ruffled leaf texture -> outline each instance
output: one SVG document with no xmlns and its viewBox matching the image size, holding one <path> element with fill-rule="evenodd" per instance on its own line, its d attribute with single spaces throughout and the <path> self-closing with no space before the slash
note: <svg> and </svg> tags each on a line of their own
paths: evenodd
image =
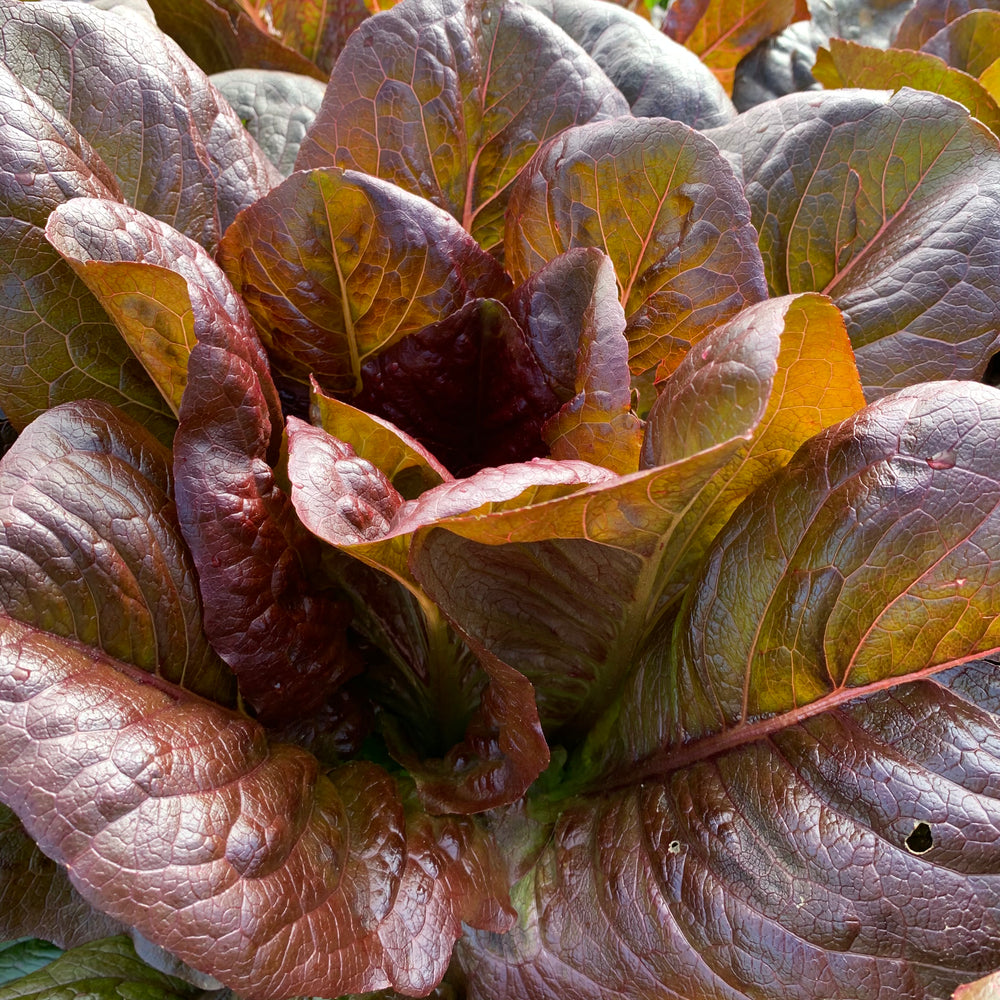
<svg viewBox="0 0 1000 1000">
<path fill-rule="evenodd" d="M 269 745 L 260 724 L 170 687 L 144 683 L 142 673 L 96 650 L 2 616 L 0 623 L 0 793 L 45 852 L 67 868 L 72 883 L 87 900 L 192 966 L 244 994 L 276 1000 L 301 994 L 330 996 L 391 987 L 415 996 L 430 991 L 443 975 L 463 923 L 503 932 L 510 924 L 505 875 L 485 837 L 468 820 L 405 813 L 392 779 L 375 765 L 356 761 L 324 775 L 315 758 L 293 745 Z"/>
<path fill-rule="evenodd" d="M 1000 751 L 1000 662 L 975 657 L 997 651 L 1000 577 L 996 555 L 1000 485 L 996 479 L 1000 392 L 976 384 L 936 383 L 901 392 L 822 432 L 741 506 L 713 545 L 674 626 L 661 630 L 582 761 L 591 791 L 568 802 L 535 866 L 514 890 L 521 923 L 512 937 L 475 936 L 461 948 L 472 997 L 702 996 L 876 1000 L 941 997 L 1000 963 L 1000 815 L 997 755 Z"/>
<path fill-rule="evenodd" d="M 346 44 L 332 72 L 322 108 L 298 155 L 298 170 L 334 165 L 376 175 L 428 200 L 454 217 L 486 249 L 501 255 L 505 211 L 512 181 L 538 146 L 567 127 L 629 112 L 625 98 L 584 50 L 540 13 L 517 2 L 498 3 L 493 0 L 404 0 L 387 12 L 363 22 Z"/>
<path fill-rule="evenodd" d="M 246 308 L 206 250 L 169 226 L 125 205 L 78 197 L 54 212 L 47 227 L 50 237 L 87 277 L 93 267 L 99 275 L 114 275 L 117 267 L 131 275 L 149 272 L 150 280 L 139 284 L 151 323 L 176 317 L 174 298 L 163 304 L 155 293 L 162 287 L 186 293 L 196 345 L 190 351 L 173 454 L 178 520 L 195 564 L 204 605 L 204 626 L 213 646 L 238 677 L 243 694 L 271 722 L 287 721 L 320 706 L 325 698 L 352 670 L 346 653 L 345 612 L 339 604 L 314 592 L 307 575 L 317 556 L 313 540 L 299 524 L 286 494 L 277 485 L 273 468 L 280 450 L 284 421 L 265 355 Z M 117 285 L 113 280 L 93 286 L 114 296 Z"/>
<path fill-rule="evenodd" d="M 7 0 L 0 4 L 0 52 L 6 65 L 23 83 L 46 99 L 78 129 L 114 175 L 126 202 L 166 222 L 212 250 L 239 210 L 253 203 L 281 179 L 279 174 L 202 71 L 166 36 L 147 21 L 82 4 L 54 2 L 23 3 Z"/>
</svg>

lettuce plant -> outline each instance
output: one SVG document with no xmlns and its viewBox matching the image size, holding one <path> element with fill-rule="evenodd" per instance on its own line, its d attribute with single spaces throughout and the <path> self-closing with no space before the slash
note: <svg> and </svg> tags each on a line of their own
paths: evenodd
<svg viewBox="0 0 1000 1000">
<path fill-rule="evenodd" d="M 717 18 L 735 16 L 767 35 L 798 13 L 777 4 L 677 4 L 662 35 L 638 15 L 600 0 L 405 0 L 379 13 L 346 4 L 154 3 L 167 36 L 141 7 L 107 11 L 67 0 L 0 0 L 0 405 L 17 434 L 0 463 L 0 922 L 0 998 L 56 995 L 283 998 L 353 995 L 599 1000 L 609 997 L 939 998 L 1000 965 L 1000 390 L 982 382 L 1000 340 L 1000 142 L 984 121 L 939 92 L 842 88 L 788 95 L 737 116 L 727 94 L 740 45 L 719 37 Z M 921 2 L 922 16 L 954 21 L 958 9 Z"/>
</svg>

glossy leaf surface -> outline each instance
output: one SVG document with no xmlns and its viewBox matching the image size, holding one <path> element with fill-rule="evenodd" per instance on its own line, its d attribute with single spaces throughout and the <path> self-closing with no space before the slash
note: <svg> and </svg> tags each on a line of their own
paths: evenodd
<svg viewBox="0 0 1000 1000">
<path fill-rule="evenodd" d="M 99 652 L 3 618 L 0 628 L 0 674 L 4 678 L 0 717 L 1 794 L 21 816 L 31 834 L 58 862 L 72 861 L 71 880 L 89 900 L 128 920 L 146 937 L 235 989 L 282 998 L 304 993 L 330 996 L 391 986 L 413 993 L 426 992 L 442 976 L 462 921 L 500 931 L 508 926 L 502 876 L 485 840 L 467 821 L 406 816 L 391 779 L 372 764 L 352 763 L 326 777 L 309 754 L 288 745 L 269 746 L 259 725 L 244 717 L 134 681 L 122 665 Z M 87 712 L 87 731 L 77 729 L 79 713 Z"/>
<path fill-rule="evenodd" d="M 5 984 L 11 980 L 27 975 L 46 965 L 61 954 L 61 950 L 51 943 L 39 939 L 23 938 L 19 940 L 7 940 L 0 947 L 0 984 Z"/>
<path fill-rule="evenodd" d="M 265 355 L 245 307 L 206 250 L 174 229 L 129 207 L 105 201 L 76 198 L 50 220 L 49 230 L 86 270 L 96 261 L 101 275 L 125 262 L 131 275 L 148 271 L 152 279 L 143 286 L 143 306 L 155 328 L 165 312 L 168 323 L 174 315 L 174 303 L 156 299 L 157 282 L 167 273 L 171 289 L 184 282 L 197 343 L 190 352 L 174 452 L 178 514 L 185 540 L 193 553 L 205 610 L 204 626 L 213 646 L 238 676 L 244 695 L 264 714 L 277 719 L 291 702 L 298 712 L 317 706 L 348 670 L 344 658 L 343 613 L 307 585 L 307 566 L 316 559 L 310 539 L 298 524 L 287 497 L 276 484 L 271 463 L 278 459 L 283 419 Z"/>
<path fill-rule="evenodd" d="M 503 237 L 503 218 L 511 182 L 540 143 L 567 127 L 628 111 L 624 98 L 586 53 L 537 12 L 518 3 L 497 3 L 492 0 L 406 0 L 379 17 L 365 21 L 349 41 L 335 67 L 316 124 L 300 150 L 298 169 L 335 165 L 379 176 L 427 199 L 453 216 L 485 249 L 498 251 Z"/>
<path fill-rule="evenodd" d="M 634 115 L 641 117 L 663 117 L 675 119 L 696 128 L 707 128 L 724 124 L 735 117 L 735 109 L 726 92 L 712 73 L 696 55 L 652 25 L 648 17 L 603 0 L 531 0 L 533 6 L 544 13 L 584 48 L 626 98 Z"/>
<path fill-rule="evenodd" d="M 1000 699 L 996 663 L 983 661 L 939 678 L 868 696 L 734 750 L 700 759 L 666 776 L 574 803 L 564 810 L 542 855 L 513 893 L 520 912 L 519 928 L 505 937 L 476 934 L 459 945 L 459 957 L 470 978 L 469 1000 L 547 1000 L 554 995 L 593 1000 L 613 995 L 676 998 L 874 1000 L 937 1000 L 1000 962 L 994 919 L 1000 902 L 1000 813 L 996 805 Z"/>
<path fill-rule="evenodd" d="M 168 407 L 99 304 L 46 241 L 42 232 L 51 209 L 77 196 L 118 197 L 117 182 L 94 151 L 65 118 L 46 101 L 23 86 L 6 68 L 0 66 L 0 271 L 4 292 L 0 302 L 0 407 L 19 430 L 50 406 L 81 398 L 100 398 L 120 406 L 167 443 L 175 427 Z"/>
<path fill-rule="evenodd" d="M 544 146 L 521 173 L 512 196 L 505 239 L 507 267 L 518 283 L 562 252 L 580 246 L 598 247 L 612 259 L 628 324 L 626 330 L 632 372 L 644 371 L 669 357 L 679 359 L 690 345 L 747 305 L 766 297 L 763 271 L 741 185 L 715 146 L 689 127 L 664 119 L 621 118 L 568 130 Z"/>
<path fill-rule="evenodd" d="M 360 368 L 371 354 L 461 307 L 475 297 L 499 294 L 510 284 L 499 267 L 447 213 L 387 182 L 352 171 L 331 168 L 297 172 L 237 219 L 220 246 L 219 261 L 252 313 L 267 346 L 281 365 L 303 380 L 313 373 L 327 391 L 353 392 L 361 387 Z"/>
<path fill-rule="evenodd" d="M 169 39 L 147 22 L 84 5 L 45 1 L 29 4 L 6 0 L 0 6 L 0 52 L 9 68 L 27 85 L 53 104 L 81 132 L 112 171 L 127 202 L 177 228 L 206 247 L 213 248 L 237 212 L 264 194 L 280 177 L 243 127 L 238 117 L 211 86 L 206 76 Z"/>
<path fill-rule="evenodd" d="M 493 299 L 475 299 L 445 318 L 408 336 L 374 356 L 362 368 L 363 391 L 355 398 L 356 404 L 393 422 L 428 448 L 456 475 L 467 476 L 481 468 L 523 461 L 547 454 L 542 428 L 563 402 L 556 386 L 551 385 L 541 354 L 547 345 L 538 345 L 533 330 L 516 322 L 504 304 Z M 566 331 L 575 340 L 580 331 Z"/>
<path fill-rule="evenodd" d="M 86 401 L 49 410 L 30 425 L 0 462 L 0 599 L 5 613 L 41 628 L 94 645 L 157 676 L 224 704 L 235 694 L 232 677 L 204 638 L 195 569 L 180 532 L 173 498 L 170 453 L 138 425 L 105 403 Z"/>
<path fill-rule="evenodd" d="M 960 106 L 937 95 L 904 89 L 894 95 L 871 91 L 834 91 L 790 96 L 747 111 L 735 124 L 710 132 L 721 147 L 739 156 L 772 294 L 818 290 L 830 295 L 844 314 L 868 399 L 876 398 L 898 388 L 934 377 L 979 378 L 997 345 L 1000 292 L 997 250 L 1000 245 L 1000 148 L 995 137 Z"/>
<path fill-rule="evenodd" d="M 820 50 L 813 75 L 827 88 L 846 87 L 897 90 L 906 85 L 936 93 L 961 103 L 996 134 L 1000 132 L 1000 106 L 980 82 L 965 72 L 948 65 L 938 55 L 901 49 L 884 50 L 839 39 L 830 39 L 828 50 Z"/>
<path fill-rule="evenodd" d="M 655 467 L 536 506 L 450 520 L 419 536 L 411 556 L 411 568 L 426 591 L 476 639 L 535 682 L 541 719 L 548 726 L 584 731 L 605 708 L 665 609 L 683 592 L 708 544 L 741 498 L 766 479 L 809 434 L 854 412 L 863 403 L 845 332 L 834 307 L 817 296 L 806 296 L 755 305 L 709 336 L 668 381 L 647 426 L 646 460 Z"/>
</svg>

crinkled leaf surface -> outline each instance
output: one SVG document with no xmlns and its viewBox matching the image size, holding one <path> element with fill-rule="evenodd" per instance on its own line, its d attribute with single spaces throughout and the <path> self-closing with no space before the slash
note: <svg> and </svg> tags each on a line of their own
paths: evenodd
<svg viewBox="0 0 1000 1000">
<path fill-rule="evenodd" d="M 475 299 L 445 318 L 401 339 L 366 362 L 362 368 L 363 389 L 354 400 L 357 406 L 386 418 L 417 439 L 457 475 L 467 476 L 481 468 L 528 460 L 547 454 L 542 428 L 559 409 L 563 399 L 549 378 L 544 361 L 545 346 L 535 343 L 536 330 L 516 322 L 504 304 L 493 299 Z M 580 330 L 566 331 L 575 341 Z"/>
<path fill-rule="evenodd" d="M 698 55 L 702 62 L 713 71 L 728 93 L 732 93 L 736 66 L 757 44 L 780 32 L 795 20 L 802 19 L 801 9 L 805 6 L 797 0 L 679 0 L 669 6 L 663 25 L 665 33 Z M 808 20 L 808 8 L 804 14 Z"/>
<path fill-rule="evenodd" d="M 995 785 L 1000 738 L 1000 663 L 983 659 L 944 673 L 943 668 L 996 647 L 999 575 L 995 555 L 1000 499 L 996 460 L 1000 392 L 975 383 L 933 383 L 901 391 L 809 440 L 789 463 L 743 504 L 716 539 L 673 629 L 642 660 L 613 723 L 595 731 L 619 747 L 612 777 L 589 761 L 591 779 L 604 791 L 570 802 L 534 869 L 514 891 L 522 919 L 518 933 L 505 939 L 477 935 L 462 951 L 475 998 L 624 995 L 837 998 L 941 997 L 970 976 L 997 966 L 999 812 Z"/>
<path fill-rule="evenodd" d="M 1000 53 L 1000 10 L 981 9 L 971 11 L 948 23 L 922 46 L 922 50 L 942 58 L 947 64 L 978 78 L 996 59 Z"/>
<path fill-rule="evenodd" d="M 40 851 L 36 843 L 26 832 L 15 814 L 6 806 L 0 806 L 0 932 L 6 940 L 30 936 L 54 942 L 61 947 L 67 948 L 122 932 L 121 924 L 89 905 L 71 885 L 65 870 Z"/>
<path fill-rule="evenodd" d="M 1000 6 L 995 0 L 917 0 L 906 13 L 897 30 L 893 45 L 900 48 L 920 49 L 936 34 L 952 22 L 975 9 L 999 10 Z"/>
<path fill-rule="evenodd" d="M 583 1000 L 606 1000 L 607 996 L 776 1000 L 942 1000 L 958 985 L 1000 963 L 996 919 L 1000 898 L 1000 813 L 997 809 L 1000 693 L 997 663 L 984 661 L 926 681 L 867 696 L 726 753 L 705 757 L 665 776 L 571 804 L 562 814 L 537 864 L 513 892 L 521 914 L 518 929 L 506 936 L 473 934 L 457 950 L 470 980 L 469 1000 L 547 1000 L 554 995 Z"/>
<path fill-rule="evenodd" d="M 312 423 L 330 435 L 350 445 L 359 457 L 377 465 L 404 499 L 413 499 L 426 490 L 453 478 L 437 458 L 415 440 L 389 422 L 323 393 L 314 382 L 311 396 L 310 415 Z"/>
<path fill-rule="evenodd" d="M 202 71 L 162 32 L 141 19 L 83 5 L 45 0 L 29 4 L 6 0 L 0 6 L 0 51 L 8 67 L 27 85 L 53 104 L 87 139 L 115 175 L 125 200 L 212 249 L 237 212 L 264 194 L 280 177 L 232 110 L 210 84 Z"/>
<path fill-rule="evenodd" d="M 724 124 L 735 117 L 735 109 L 725 91 L 713 74 L 695 54 L 652 26 L 648 18 L 603 0 L 531 0 L 531 5 L 544 13 L 584 48 L 622 93 L 635 116 L 672 118 L 697 128 L 707 128 Z"/>
<path fill-rule="evenodd" d="M 348 42 L 331 75 L 324 104 L 300 151 L 297 168 L 323 167 L 332 164 L 377 175 L 427 199 L 452 215 L 484 248 L 499 251 L 503 236 L 503 218 L 511 183 L 539 144 L 569 126 L 629 111 L 623 96 L 585 52 L 541 14 L 516 2 L 489 0 L 404 0 L 390 10 L 364 22 Z"/>
<path fill-rule="evenodd" d="M 232 676 L 205 639 L 195 570 L 180 531 L 172 495 L 171 454 L 138 425 L 105 403 L 87 400 L 50 409 L 27 428 L 0 462 L 0 601 L 6 614 L 50 631 L 94 645 L 157 676 L 225 704 L 235 694 Z"/>
<path fill-rule="evenodd" d="M 820 296 L 804 296 L 754 305 L 708 337 L 676 370 L 650 415 L 645 450 L 651 469 L 605 482 L 541 505 L 450 520 L 420 533 L 411 552 L 411 571 L 442 609 L 485 646 L 534 681 L 541 719 L 552 730 L 567 726 L 577 736 L 604 710 L 666 607 L 683 592 L 708 544 L 739 501 L 786 461 L 804 438 L 856 411 L 863 403 L 844 328 L 835 308 Z"/>
<path fill-rule="evenodd" d="M 149 0 L 159 28 L 174 39 L 206 73 L 214 74 L 242 67 L 276 70 L 309 75 L 324 83 L 329 74 L 321 70 L 300 53 L 284 44 L 267 29 L 267 25 L 254 9 L 234 0 Z"/>
<path fill-rule="evenodd" d="M 171 227 L 127 206 L 94 199 L 74 199 L 50 220 L 49 231 L 86 270 L 98 261 L 99 273 L 127 262 L 130 273 L 147 268 L 156 281 L 168 267 L 185 282 L 197 343 L 190 353 L 174 453 L 178 515 L 185 539 L 193 554 L 204 604 L 204 626 L 213 646 L 239 677 L 242 693 L 266 716 L 275 720 L 290 710 L 298 716 L 317 706 L 348 670 L 344 656 L 343 617 L 335 604 L 314 592 L 306 577 L 316 549 L 297 521 L 287 497 L 276 484 L 272 465 L 279 456 L 283 419 L 265 355 L 246 308 L 206 250 Z M 163 312 L 172 317 L 173 304 L 158 301 L 153 283 L 146 285 L 144 304 L 155 327 Z"/>
<path fill-rule="evenodd" d="M 566 381 L 567 368 L 572 374 L 571 395 L 541 429 L 552 458 L 587 461 L 624 474 L 637 470 L 642 436 L 642 421 L 633 413 L 625 315 L 618 298 L 613 262 L 603 253 L 593 248 L 576 248 L 554 259 L 515 291 L 509 302 L 514 315 L 523 318 L 522 324 L 530 333 L 537 354 L 542 353 L 551 372 L 549 379 L 558 385 Z"/>
<path fill-rule="evenodd" d="M 77 196 L 118 197 L 117 182 L 91 147 L 50 103 L 25 88 L 4 66 L 0 65 L 0 260 L 0 403 L 5 414 L 19 430 L 52 405 L 80 398 L 100 398 L 120 406 L 168 443 L 175 427 L 167 406 L 98 303 L 44 239 L 43 230 L 50 210 Z"/>
<path fill-rule="evenodd" d="M 559 254 L 578 245 L 597 247 L 612 257 L 628 324 L 626 334 L 633 373 L 643 371 L 670 357 L 675 361 L 711 328 L 724 322 L 746 305 L 766 298 L 764 274 L 741 184 L 715 146 L 692 128 L 666 119 L 620 118 L 569 129 L 540 149 L 520 175 L 511 196 L 505 240 L 507 267 L 518 283 Z"/>
<path fill-rule="evenodd" d="M 831 37 L 828 50 L 820 50 L 813 73 L 826 88 L 847 87 L 897 90 L 906 85 L 940 94 L 961 103 L 996 134 L 1000 132 L 1000 107 L 987 89 L 972 76 L 945 63 L 939 55 L 902 49 L 884 50 Z"/>
<path fill-rule="evenodd" d="M 994 136 L 957 104 L 937 95 L 905 89 L 895 94 L 871 91 L 833 91 L 787 97 L 747 111 L 737 122 L 711 132 L 712 140 L 740 158 L 772 295 L 817 289 L 830 295 L 843 311 L 869 400 L 906 385 L 936 377 L 979 378 L 996 346 L 1000 303 L 1000 146 Z"/>
<path fill-rule="evenodd" d="M 5 1000 L 47 1000 L 58 997 L 85 996 L 94 1000 L 179 1000 L 197 1000 L 202 994 L 198 989 L 180 980 L 152 969 L 136 953 L 131 941 L 124 935 L 79 946 L 61 955 L 41 968 L 0 987 L 0 999 Z"/>
<path fill-rule="evenodd" d="M 279 998 L 303 993 L 330 996 L 391 986 L 409 993 L 427 992 L 442 977 L 462 922 L 499 931 L 509 926 L 504 877 L 486 839 L 468 821 L 405 814 L 391 779 L 375 765 L 354 762 L 324 776 L 313 757 L 290 745 L 268 745 L 259 724 L 210 704 L 137 682 L 124 665 L 95 650 L 2 618 L 0 634 L 2 796 L 22 818 L 29 832 L 55 860 L 70 864 L 70 877 L 86 898 L 133 924 L 145 937 L 238 991 Z"/>
<path fill-rule="evenodd" d="M 510 283 L 498 265 L 446 212 L 388 182 L 353 171 L 330 168 L 296 172 L 237 219 L 220 245 L 219 260 L 251 312 L 267 346 L 282 367 L 304 379 L 313 373 L 327 391 L 353 392 L 361 387 L 361 367 L 370 355 L 479 297 L 489 297 L 507 290 Z"/>
<path fill-rule="evenodd" d="M 233 108 L 265 154 L 284 177 L 292 172 L 299 148 L 322 102 L 326 86 L 312 77 L 285 71 L 245 68 L 240 68 L 212 75 L 211 81 Z"/>
</svg>

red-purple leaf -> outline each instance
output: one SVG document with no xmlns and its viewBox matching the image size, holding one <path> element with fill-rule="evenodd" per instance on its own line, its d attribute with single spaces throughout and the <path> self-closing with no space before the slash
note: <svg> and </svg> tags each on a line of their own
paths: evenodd
<svg viewBox="0 0 1000 1000">
<path fill-rule="evenodd" d="M 868 399 L 932 378 L 980 378 L 1000 339 L 1000 143 L 960 105 L 941 96 L 903 88 L 897 93 L 845 90 L 792 95 L 751 109 L 730 125 L 711 131 L 711 138 L 740 159 L 772 295 L 820 290 L 831 296 L 844 314 Z"/>
<path fill-rule="evenodd" d="M 497 466 L 543 456 L 548 452 L 543 436 L 543 424 L 559 410 L 561 401 L 536 353 L 532 330 L 517 323 L 503 304 L 493 299 L 477 299 L 378 353 L 362 367 L 363 389 L 355 399 L 356 406 L 379 414 L 419 440 L 456 475 L 467 476 L 485 466 Z"/>
<path fill-rule="evenodd" d="M 608 996 L 736 1000 L 943 1000 L 959 984 L 1000 964 L 996 919 L 1000 903 L 1000 683 L 997 663 L 979 662 L 937 679 L 874 694 L 726 753 L 708 757 L 661 778 L 577 801 L 564 811 L 533 870 L 512 892 L 520 914 L 518 928 L 504 936 L 473 933 L 456 951 L 469 979 L 468 1000 L 607 1000 Z"/>
<path fill-rule="evenodd" d="M 685 591 L 706 548 L 741 499 L 786 462 L 804 439 L 864 405 L 843 323 L 829 300 L 812 295 L 768 301 L 751 307 L 703 340 L 669 379 L 649 418 L 645 452 L 647 471 L 612 479 L 542 505 L 449 519 L 420 533 L 411 551 L 410 568 L 430 596 L 471 635 L 535 683 L 540 716 L 550 730 L 566 727 L 578 736 L 603 712 L 668 606 Z"/>
<path fill-rule="evenodd" d="M 239 992 L 278 999 L 303 994 L 330 996 L 390 987 L 415 995 L 428 992 L 442 976 L 463 922 L 499 932 L 509 926 L 504 873 L 484 836 L 468 821 L 405 814 L 392 780 L 375 765 L 352 762 L 325 776 L 312 756 L 290 745 L 269 746 L 259 724 L 213 705 L 143 684 L 107 655 L 8 619 L 0 619 L 0 791 L 47 854 L 69 867 L 70 878 L 86 899 L 135 926 L 144 936 Z"/>
<path fill-rule="evenodd" d="M 0 463 L 0 601 L 6 614 L 55 633 L 81 640 L 167 680 L 224 704 L 234 700 L 234 679 L 204 638 L 196 573 L 180 531 L 172 498 L 171 454 L 137 424 L 106 404 L 87 400 L 51 409 L 27 427 Z"/>
<path fill-rule="evenodd" d="M 361 367 L 370 356 L 479 297 L 492 297 L 509 289 L 509 282 L 497 263 L 445 212 L 389 183 L 355 172 L 331 168 L 297 172 L 240 216 L 226 234 L 219 251 L 219 261 L 248 306 L 269 350 L 282 368 L 304 381 L 313 373 L 327 391 L 354 392 L 361 388 Z"/>
<path fill-rule="evenodd" d="M 244 305 L 214 261 L 198 244 L 162 223 L 126 206 L 89 199 L 73 199 L 52 216 L 48 230 L 85 270 L 96 260 L 102 272 L 120 263 L 149 268 L 155 276 L 169 268 L 186 283 L 197 343 L 190 355 L 173 454 L 179 521 L 196 563 L 204 606 L 204 624 L 213 646 L 238 676 L 244 694 L 262 714 L 275 722 L 287 713 L 304 714 L 314 707 L 353 669 L 346 658 L 343 610 L 314 590 L 306 577 L 316 557 L 315 545 L 298 522 L 286 494 L 277 486 L 271 465 L 278 460 L 284 421 L 265 355 Z M 145 300 L 153 323 L 162 305 L 150 291 Z"/>
<path fill-rule="evenodd" d="M 694 129 L 667 119 L 622 118 L 568 129 L 541 148 L 520 174 L 511 196 L 505 239 L 507 265 L 516 282 L 522 281 L 559 254 L 576 246 L 598 247 L 612 259 L 628 324 L 626 330 L 632 371 L 638 373 L 669 359 L 674 366 L 693 343 L 749 304 L 766 298 L 764 273 L 742 186 L 716 147 Z"/>
<path fill-rule="evenodd" d="M 79 398 L 100 398 L 120 406 L 167 443 L 172 437 L 175 423 L 155 387 L 92 295 L 46 241 L 42 231 L 51 209 L 76 196 L 118 197 L 117 182 L 91 147 L 56 109 L 25 87 L 0 64 L 0 246 L 0 278 L 4 291 L 0 299 L 0 406 L 15 427 L 22 429 L 48 407 Z"/>
<path fill-rule="evenodd" d="M 501 252 L 503 220 L 510 185 L 539 144 L 569 126 L 629 111 L 625 99 L 584 51 L 541 14 L 518 3 L 487 0 L 406 0 L 392 9 L 364 22 L 349 40 L 332 72 L 324 104 L 296 162 L 299 169 L 335 165 L 379 176 L 425 198 L 453 216 L 486 249 Z"/>
<path fill-rule="evenodd" d="M 975 9 L 998 10 L 1000 6 L 996 0 L 918 0 L 907 11 L 897 30 L 893 45 L 898 48 L 919 49 L 943 28 L 960 17 Z"/>
<path fill-rule="evenodd" d="M 238 117 L 204 75 L 171 40 L 146 21 L 81 4 L 46 1 L 28 4 L 3 0 L 0 4 L 0 51 L 8 67 L 30 88 L 38 92 L 71 121 L 111 169 L 126 201 L 212 249 L 239 210 L 251 204 L 281 178 L 243 127 Z"/>
</svg>

